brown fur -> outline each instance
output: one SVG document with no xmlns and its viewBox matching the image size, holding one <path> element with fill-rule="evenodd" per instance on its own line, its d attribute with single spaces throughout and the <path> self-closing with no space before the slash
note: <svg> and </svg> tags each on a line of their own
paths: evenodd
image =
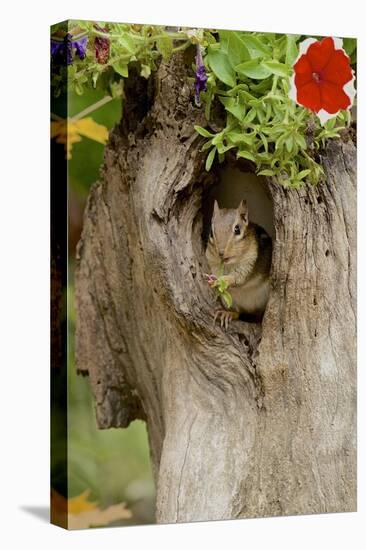
<svg viewBox="0 0 366 550">
<path fill-rule="evenodd" d="M 240 313 L 247 313 L 257 315 L 263 314 L 269 295 L 269 276 L 271 264 L 272 246 L 271 239 L 263 229 L 255 224 L 249 222 L 247 204 L 243 200 L 237 209 L 220 209 L 215 201 L 214 211 L 212 219 L 211 232 L 206 251 L 206 256 L 213 274 L 217 277 L 224 275 L 233 299 L 233 310 Z M 239 235 L 235 235 L 235 229 L 240 231 Z"/>
</svg>

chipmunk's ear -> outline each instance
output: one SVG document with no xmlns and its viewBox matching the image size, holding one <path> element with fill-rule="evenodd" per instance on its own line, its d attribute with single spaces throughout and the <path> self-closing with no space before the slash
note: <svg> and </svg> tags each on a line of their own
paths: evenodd
<svg viewBox="0 0 366 550">
<path fill-rule="evenodd" d="M 248 209 L 247 202 L 244 200 L 242 200 L 239 205 L 237 209 L 240 217 L 244 222 L 244 223 L 248 224 Z"/>
<path fill-rule="evenodd" d="M 216 215 L 218 214 L 220 209 L 219 210 L 219 206 L 217 200 L 215 200 L 214 203 L 214 208 L 213 212 L 215 216 Z"/>
</svg>

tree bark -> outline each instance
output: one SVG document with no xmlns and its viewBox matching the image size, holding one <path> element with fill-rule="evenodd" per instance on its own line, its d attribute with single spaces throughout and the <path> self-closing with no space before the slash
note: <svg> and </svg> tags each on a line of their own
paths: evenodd
<svg viewBox="0 0 366 550">
<path fill-rule="evenodd" d="M 189 69 L 179 55 L 169 64 L 162 64 L 147 88 L 137 78 L 127 86 L 123 122 L 111 133 L 100 182 L 92 188 L 86 209 L 76 271 L 76 368 L 89 374 L 95 400 L 99 428 L 126 427 L 136 418 L 146 420 L 157 492 L 156 515 L 158 523 L 311 513 L 351 511 L 356 510 L 356 367 L 355 312 L 356 289 L 355 270 L 356 234 L 356 149 L 352 141 L 330 141 L 321 158 L 327 178 L 318 186 L 289 191 L 268 180 L 274 208 L 275 241 L 272 262 L 272 291 L 262 324 L 235 321 L 227 332 L 212 323 L 215 299 L 202 274 L 207 271 L 202 236 L 202 198 L 213 178 L 204 171 L 204 155 L 193 124 L 204 124 L 202 111 L 193 106 Z"/>
</svg>

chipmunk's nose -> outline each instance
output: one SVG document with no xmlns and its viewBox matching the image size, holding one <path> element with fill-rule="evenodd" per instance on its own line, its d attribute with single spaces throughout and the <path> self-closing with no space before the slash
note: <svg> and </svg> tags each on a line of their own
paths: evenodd
<svg viewBox="0 0 366 550">
<path fill-rule="evenodd" d="M 226 254 L 225 256 L 225 251 L 219 251 L 219 256 L 221 261 L 225 262 L 229 260 L 229 258 Z"/>
</svg>

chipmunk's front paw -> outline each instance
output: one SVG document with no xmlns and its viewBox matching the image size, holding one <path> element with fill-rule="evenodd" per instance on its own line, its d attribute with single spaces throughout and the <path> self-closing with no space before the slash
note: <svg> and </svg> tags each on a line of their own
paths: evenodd
<svg viewBox="0 0 366 550">
<path fill-rule="evenodd" d="M 212 288 L 216 285 L 217 281 L 217 277 L 213 274 L 209 274 L 205 273 L 204 276 L 206 278 L 208 285 Z"/>
<path fill-rule="evenodd" d="M 214 317 L 214 325 L 218 319 L 219 324 L 220 323 L 221 327 L 227 329 L 231 321 L 239 318 L 239 313 L 237 312 L 220 309 L 215 312 Z"/>
</svg>

